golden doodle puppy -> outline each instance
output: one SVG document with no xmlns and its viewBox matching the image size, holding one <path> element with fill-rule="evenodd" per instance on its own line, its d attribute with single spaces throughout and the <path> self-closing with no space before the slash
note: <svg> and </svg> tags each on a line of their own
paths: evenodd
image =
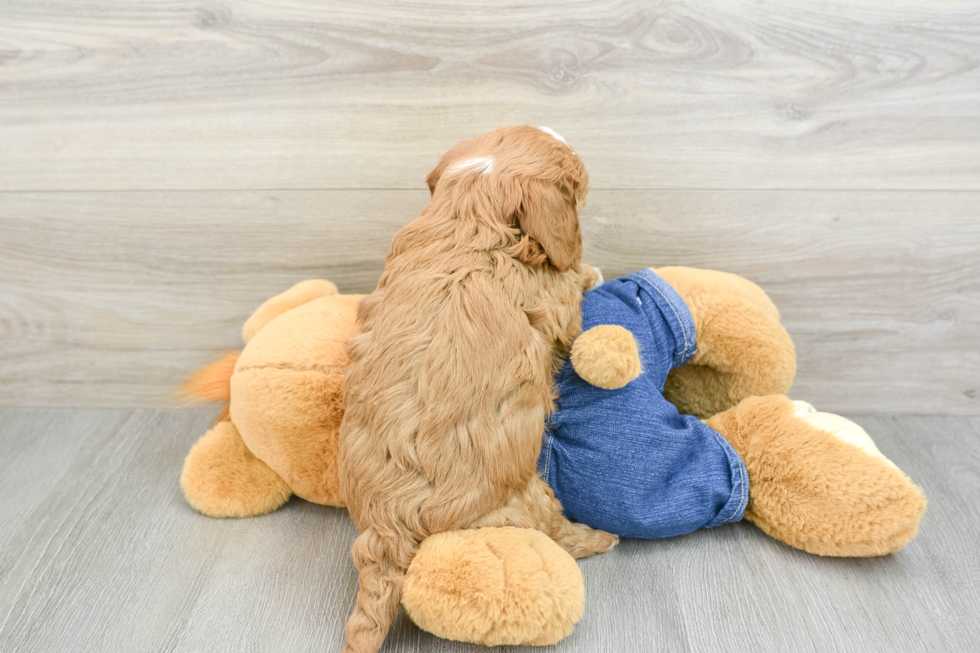
<svg viewBox="0 0 980 653">
<path fill-rule="evenodd" d="M 554 410 L 553 377 L 581 329 L 581 293 L 596 280 L 596 271 L 582 264 L 579 214 L 587 194 L 588 176 L 581 160 L 565 142 L 550 130 L 524 126 L 499 129 L 451 148 L 427 179 L 432 195 L 426 209 L 395 236 L 377 289 L 359 304 L 357 318 L 361 333 L 346 344 L 352 364 L 345 381 L 346 411 L 340 431 L 340 482 L 351 515 L 361 533 L 351 551 L 360 575 L 360 591 L 346 630 L 347 652 L 375 652 L 381 647 L 399 603 L 403 578 L 421 542 L 432 534 L 459 529 L 512 526 L 540 529 L 576 558 L 593 555 L 615 545 L 617 537 L 567 520 L 551 489 L 535 473 L 546 416 Z"/>
</svg>

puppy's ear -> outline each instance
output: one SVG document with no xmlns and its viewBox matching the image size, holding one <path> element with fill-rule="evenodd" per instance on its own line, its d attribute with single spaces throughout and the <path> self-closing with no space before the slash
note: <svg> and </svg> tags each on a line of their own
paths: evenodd
<svg viewBox="0 0 980 653">
<path fill-rule="evenodd" d="M 426 182 L 430 192 L 430 196 L 434 194 L 435 188 L 447 165 L 445 158 L 427 175 Z"/>
<path fill-rule="evenodd" d="M 539 244 L 553 266 L 561 272 L 565 272 L 581 260 L 582 250 L 582 243 L 575 189 L 558 182 L 542 179 L 530 179 L 523 186 L 519 207 L 516 212 L 520 227 L 525 234 Z"/>
<path fill-rule="evenodd" d="M 437 185 L 442 176 L 449 164 L 463 157 L 472 147 L 472 141 L 463 141 L 457 144 L 443 155 L 438 164 L 427 176 L 426 181 L 430 191 L 430 196 L 434 194 Z"/>
</svg>

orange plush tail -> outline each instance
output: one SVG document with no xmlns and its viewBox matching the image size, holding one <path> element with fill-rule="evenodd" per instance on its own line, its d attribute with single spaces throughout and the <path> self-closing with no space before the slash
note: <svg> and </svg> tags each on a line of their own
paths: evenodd
<svg viewBox="0 0 980 653">
<path fill-rule="evenodd" d="M 231 395 L 231 378 L 241 352 L 227 352 L 222 358 L 196 371 L 178 386 L 175 392 L 184 403 L 223 403 L 223 409 L 215 422 L 229 420 L 229 406 Z"/>
</svg>

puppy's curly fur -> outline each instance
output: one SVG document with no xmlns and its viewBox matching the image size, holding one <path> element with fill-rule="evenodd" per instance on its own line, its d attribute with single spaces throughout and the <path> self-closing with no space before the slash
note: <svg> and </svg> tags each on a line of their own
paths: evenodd
<svg viewBox="0 0 980 653">
<path fill-rule="evenodd" d="M 540 529 L 577 558 L 604 551 L 616 542 L 615 536 L 567 521 L 550 488 L 535 473 L 546 417 L 554 408 L 553 377 L 581 329 L 581 294 L 596 278 L 595 270 L 582 265 L 578 214 L 585 201 L 588 177 L 581 160 L 562 140 L 534 127 L 502 128 L 453 147 L 428 178 L 432 199 L 420 216 L 395 235 L 378 288 L 357 308 L 361 334 L 347 343 L 352 364 L 345 381 L 346 412 L 341 429 L 340 474 L 349 511 L 361 533 L 351 551 L 361 579 L 356 606 L 347 626 L 347 652 L 378 651 L 399 603 L 402 579 L 422 540 L 432 534 L 451 530 L 505 525 Z"/>
</svg>

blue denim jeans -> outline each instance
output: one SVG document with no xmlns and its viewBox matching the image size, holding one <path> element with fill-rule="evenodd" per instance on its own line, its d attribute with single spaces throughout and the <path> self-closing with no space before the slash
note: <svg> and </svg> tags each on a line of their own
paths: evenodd
<svg viewBox="0 0 980 653">
<path fill-rule="evenodd" d="M 620 390 L 602 390 L 581 379 L 568 361 L 557 377 L 560 405 L 550 418 L 538 464 L 539 471 L 552 488 L 570 519 L 625 537 L 658 538 L 673 536 L 742 519 L 749 495 L 748 476 L 742 460 L 724 437 L 691 415 L 682 415 L 662 395 L 668 372 L 688 361 L 696 352 L 694 321 L 685 303 L 674 289 L 649 269 L 607 282 L 586 294 L 583 301 L 583 329 L 606 324 L 622 325 L 633 334 L 639 346 L 642 374 Z"/>
</svg>

